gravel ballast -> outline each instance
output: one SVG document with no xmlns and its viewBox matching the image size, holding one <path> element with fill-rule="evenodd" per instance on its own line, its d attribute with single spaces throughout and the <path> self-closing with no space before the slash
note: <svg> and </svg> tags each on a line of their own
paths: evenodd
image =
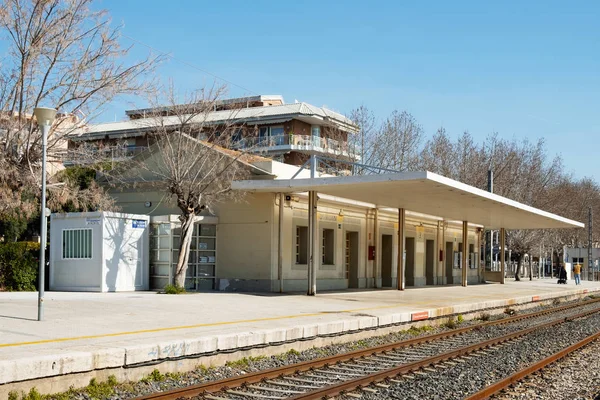
<svg viewBox="0 0 600 400">
<path fill-rule="evenodd" d="M 403 379 L 402 383 L 394 384 L 386 389 L 379 389 L 377 394 L 361 393 L 364 400 L 389 399 L 435 399 L 439 400 L 462 399 L 505 377 L 570 345 L 582 340 L 590 335 L 600 331 L 600 313 L 593 316 L 537 331 L 499 349 L 455 365 L 446 369 L 439 369 L 437 373 L 424 376 L 416 375 L 411 379 Z M 572 393 L 566 397 L 548 397 L 548 399 L 570 399 L 577 398 Z M 533 398 L 546 399 L 537 395 L 532 397 L 519 397 L 529 399 Z"/>
</svg>

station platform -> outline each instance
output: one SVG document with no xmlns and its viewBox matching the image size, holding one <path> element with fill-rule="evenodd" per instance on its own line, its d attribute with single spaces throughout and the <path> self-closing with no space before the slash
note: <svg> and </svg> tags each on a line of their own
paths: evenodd
<svg viewBox="0 0 600 400">
<path fill-rule="evenodd" d="M 404 291 L 376 289 L 318 293 L 314 298 L 301 294 L 237 293 L 210 292 L 179 295 L 166 295 L 153 292 L 105 293 L 81 293 L 47 292 L 45 298 L 45 321 L 37 322 L 37 293 L 0 293 L 0 391 L 10 383 L 106 369 L 133 368 L 139 365 L 156 364 L 163 360 L 170 360 L 257 346 L 289 342 L 317 337 L 389 326 L 401 323 L 472 312 L 477 310 L 513 306 L 547 300 L 557 297 L 600 294 L 600 282 L 584 282 L 577 287 L 572 280 L 566 285 L 556 285 L 556 279 L 532 280 L 508 280 L 506 284 L 483 284 L 466 287 L 456 286 L 437 286 L 408 289 Z"/>
</svg>

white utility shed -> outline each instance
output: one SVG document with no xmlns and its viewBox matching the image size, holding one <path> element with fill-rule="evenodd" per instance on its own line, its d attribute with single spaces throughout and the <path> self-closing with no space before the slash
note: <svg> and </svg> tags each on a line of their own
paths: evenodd
<svg viewBox="0 0 600 400">
<path fill-rule="evenodd" d="M 88 212 L 84 213 L 51 214 L 50 243 L 50 290 L 63 291 L 94 291 L 103 292 L 149 290 L 149 216 L 108 212 Z"/>
</svg>

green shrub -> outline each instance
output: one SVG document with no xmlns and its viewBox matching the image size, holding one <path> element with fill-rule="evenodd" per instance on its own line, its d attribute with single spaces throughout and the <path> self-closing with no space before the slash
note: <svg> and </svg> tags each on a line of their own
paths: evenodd
<svg viewBox="0 0 600 400">
<path fill-rule="evenodd" d="M 158 369 L 154 369 L 151 373 L 141 380 L 141 382 L 146 383 L 159 382 L 163 382 L 166 378 L 166 376 L 161 373 Z"/>
<path fill-rule="evenodd" d="M 112 375 L 107 382 L 99 382 L 94 378 L 91 379 L 88 386 L 84 389 L 89 397 L 93 399 L 101 399 L 106 398 L 114 394 L 114 386 L 116 383 L 116 378 Z"/>
<path fill-rule="evenodd" d="M 456 329 L 458 326 L 457 322 L 451 317 L 450 317 L 446 323 L 444 325 L 446 328 L 451 329 Z"/>
<path fill-rule="evenodd" d="M 164 288 L 164 293 L 169 294 L 179 294 L 186 293 L 186 289 L 177 285 L 169 284 L 167 284 Z"/>
<path fill-rule="evenodd" d="M 35 387 L 32 387 L 28 393 L 24 393 L 22 392 L 20 399 L 23 400 L 41 400 L 45 397 L 39 393 Z M 9 393 L 9 400 L 14 400 L 18 399 L 18 395 L 17 393 L 13 391 L 13 392 Z"/>
<path fill-rule="evenodd" d="M 252 356 L 248 356 L 250 357 L 246 357 L 234 361 L 230 361 L 226 362 L 226 366 L 233 368 L 237 368 L 242 369 L 249 368 L 253 362 L 257 362 L 266 359 L 266 356 L 258 356 L 254 357 Z"/>
<path fill-rule="evenodd" d="M 35 291 L 36 287 L 38 272 L 38 259 L 40 244 L 33 242 L 9 242 L 0 244 L 0 288 L 11 291 Z"/>
</svg>

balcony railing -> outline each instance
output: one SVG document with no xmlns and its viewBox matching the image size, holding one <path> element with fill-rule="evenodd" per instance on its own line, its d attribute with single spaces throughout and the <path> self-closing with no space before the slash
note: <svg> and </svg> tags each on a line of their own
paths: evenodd
<svg viewBox="0 0 600 400">
<path fill-rule="evenodd" d="M 293 147 L 299 150 L 315 150 L 339 154 L 354 155 L 359 154 L 358 149 L 348 142 L 308 135 L 287 134 L 283 135 L 264 137 L 252 137 L 244 138 L 234 143 L 232 147 L 239 149 L 244 149 L 254 151 L 276 150 L 277 146 L 287 148 Z"/>
<path fill-rule="evenodd" d="M 67 165 L 84 164 L 89 164 L 106 161 L 122 161 L 131 158 L 147 149 L 147 146 L 107 146 L 109 147 L 95 148 L 84 147 L 77 149 L 69 149 L 63 155 L 63 164 Z"/>
</svg>

